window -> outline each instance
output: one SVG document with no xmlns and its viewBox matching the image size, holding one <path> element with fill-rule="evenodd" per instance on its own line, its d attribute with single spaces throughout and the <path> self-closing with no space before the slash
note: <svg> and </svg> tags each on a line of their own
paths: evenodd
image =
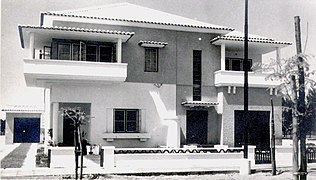
<svg viewBox="0 0 316 180">
<path fill-rule="evenodd" d="M 139 132 L 139 110 L 135 109 L 115 109 L 114 112 L 114 132 L 117 133 L 130 133 Z"/>
<path fill-rule="evenodd" d="M 58 44 L 58 59 L 65 60 L 70 60 L 71 58 L 71 44 L 69 43 L 62 43 Z"/>
<path fill-rule="evenodd" d="M 79 57 L 80 48 L 79 44 L 72 44 L 72 60 L 74 60 L 78 61 L 80 56 Z"/>
<path fill-rule="evenodd" d="M 51 47 L 47 46 L 44 46 L 43 57 L 45 59 L 51 59 Z"/>
<path fill-rule="evenodd" d="M 225 70 L 236 71 L 243 71 L 243 65 L 244 59 L 240 58 L 226 58 L 225 61 Z M 248 71 L 251 71 L 252 61 L 251 59 L 248 59 Z"/>
<path fill-rule="evenodd" d="M 112 62 L 114 61 L 113 56 L 113 47 L 109 46 L 99 46 L 99 61 L 102 62 Z"/>
<path fill-rule="evenodd" d="M 145 48 L 145 72 L 158 72 L 158 49 L 156 48 Z"/>
<path fill-rule="evenodd" d="M 202 77 L 201 66 L 202 51 L 198 50 L 194 50 L 193 53 L 193 101 L 201 101 L 201 81 Z"/>
<path fill-rule="evenodd" d="M 97 61 L 97 46 L 95 45 L 86 45 L 86 61 L 90 61 L 95 62 Z"/>
<path fill-rule="evenodd" d="M 116 62 L 116 47 L 114 43 L 104 42 L 84 41 L 72 40 L 54 39 L 52 45 L 52 50 L 58 49 L 56 50 L 58 51 L 52 51 L 52 59 L 67 60 L 81 61 L 100 62 Z"/>
</svg>

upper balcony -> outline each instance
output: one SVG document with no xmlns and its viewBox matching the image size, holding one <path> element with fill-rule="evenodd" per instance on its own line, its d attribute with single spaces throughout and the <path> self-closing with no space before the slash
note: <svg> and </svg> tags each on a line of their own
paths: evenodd
<svg viewBox="0 0 316 180">
<path fill-rule="evenodd" d="M 57 83 L 65 83 L 69 84 L 74 83 L 103 83 L 124 82 L 127 76 L 127 63 L 103 63 L 91 62 L 77 61 L 55 60 L 29 59 L 24 59 L 24 74 L 27 86 L 40 87 L 45 87 L 50 84 Z"/>
<path fill-rule="evenodd" d="M 229 86 L 242 87 L 244 84 L 244 72 L 243 68 L 244 56 L 244 37 L 242 32 L 234 31 L 223 36 L 219 36 L 211 40 L 211 43 L 217 46 L 220 46 L 221 51 L 220 62 L 220 70 L 214 73 L 215 77 L 215 86 L 219 87 L 224 86 Z M 254 35 L 249 35 L 248 40 L 248 58 L 249 66 L 247 67 L 250 72 L 248 74 L 248 83 L 249 87 L 275 87 L 281 83 L 277 81 L 272 81 L 266 80 L 268 73 L 257 73 L 251 72 L 251 66 L 256 63 L 262 63 L 262 55 L 271 52 L 276 51 L 276 61 L 280 60 L 280 49 L 287 46 L 292 44 L 289 42 L 281 41 L 277 41 L 273 39 Z"/>
<path fill-rule="evenodd" d="M 130 32 L 112 31 L 89 29 L 68 28 L 60 27 L 23 26 L 19 26 L 20 38 L 22 47 L 29 50 L 29 57 L 24 58 L 24 75 L 26 80 L 27 86 L 44 87 L 48 86 L 54 83 L 105 83 L 124 82 L 127 77 L 127 63 L 122 63 L 122 44 L 132 37 L 134 33 Z"/>
</svg>

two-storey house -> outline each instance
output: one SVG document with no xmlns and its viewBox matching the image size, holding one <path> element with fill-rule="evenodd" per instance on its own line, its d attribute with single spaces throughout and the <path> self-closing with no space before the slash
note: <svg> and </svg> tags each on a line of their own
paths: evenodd
<svg viewBox="0 0 316 180">
<path fill-rule="evenodd" d="M 22 48 L 29 52 L 29 56 L 24 58 L 24 74 L 27 86 L 45 88 L 45 109 L 39 119 L 40 127 L 44 127 L 45 133 L 41 134 L 39 129 L 32 134 L 40 139 L 49 140 L 47 133 L 51 128 L 54 143 L 67 146 L 73 146 L 73 136 L 72 121 L 63 115 L 63 109 L 79 107 L 89 116 L 88 121 L 82 127 L 86 139 L 92 144 L 113 145 L 117 147 L 177 147 L 188 144 L 211 145 L 219 144 L 233 146 L 242 145 L 243 129 L 242 119 L 243 101 L 243 35 L 232 28 L 210 24 L 127 3 L 122 3 L 104 6 L 65 11 L 44 12 L 40 14 L 40 25 L 22 25 L 18 27 Z M 273 89 L 278 82 L 265 81 L 266 74 L 249 72 L 249 77 L 250 143 L 259 146 L 269 145 L 269 122 L 271 114 L 270 97 L 274 100 L 276 117 L 281 118 L 281 101 Z M 262 55 L 276 50 L 278 58 L 281 48 L 292 44 L 268 38 L 250 35 L 249 40 L 249 59 L 251 63 L 262 62 Z M 13 127 L 24 124 L 12 117 L 7 120 L 7 142 L 17 142 L 14 137 L 18 136 L 21 132 L 15 132 Z M 281 138 L 281 120 L 275 122 L 277 138 Z M 31 141 L 26 138 L 24 142 Z"/>
</svg>

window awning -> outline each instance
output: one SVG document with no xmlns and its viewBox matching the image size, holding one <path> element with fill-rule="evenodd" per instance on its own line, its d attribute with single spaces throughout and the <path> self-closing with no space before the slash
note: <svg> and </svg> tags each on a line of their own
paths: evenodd
<svg viewBox="0 0 316 180">
<path fill-rule="evenodd" d="M 181 103 L 183 106 L 192 107 L 205 107 L 207 108 L 218 105 L 220 103 L 216 102 L 200 101 L 185 101 Z"/>
<path fill-rule="evenodd" d="M 151 47 L 162 48 L 166 46 L 167 45 L 169 44 L 166 42 L 151 41 L 143 41 L 143 40 L 138 43 L 138 44 L 143 47 Z"/>
</svg>

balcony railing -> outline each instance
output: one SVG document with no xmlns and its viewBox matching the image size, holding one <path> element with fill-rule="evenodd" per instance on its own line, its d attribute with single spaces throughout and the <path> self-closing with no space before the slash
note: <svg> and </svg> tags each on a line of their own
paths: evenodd
<svg viewBox="0 0 316 180">
<path fill-rule="evenodd" d="M 28 59 L 24 59 L 24 73 L 27 85 L 35 87 L 45 87 L 49 84 L 56 83 L 61 83 L 61 82 L 69 84 L 74 83 L 102 83 L 125 82 L 127 75 L 127 63 L 107 63 L 79 61 L 59 60 Z"/>
<path fill-rule="evenodd" d="M 244 72 L 242 71 L 225 71 L 219 70 L 221 71 L 217 71 L 214 73 L 215 77 L 215 86 L 219 87 L 226 86 L 232 86 L 243 87 L 244 83 Z M 249 87 L 274 87 L 280 84 L 280 82 L 278 81 L 274 81 L 266 80 L 266 78 L 268 74 L 266 73 L 261 73 L 249 72 L 248 75 L 248 83 Z"/>
</svg>

